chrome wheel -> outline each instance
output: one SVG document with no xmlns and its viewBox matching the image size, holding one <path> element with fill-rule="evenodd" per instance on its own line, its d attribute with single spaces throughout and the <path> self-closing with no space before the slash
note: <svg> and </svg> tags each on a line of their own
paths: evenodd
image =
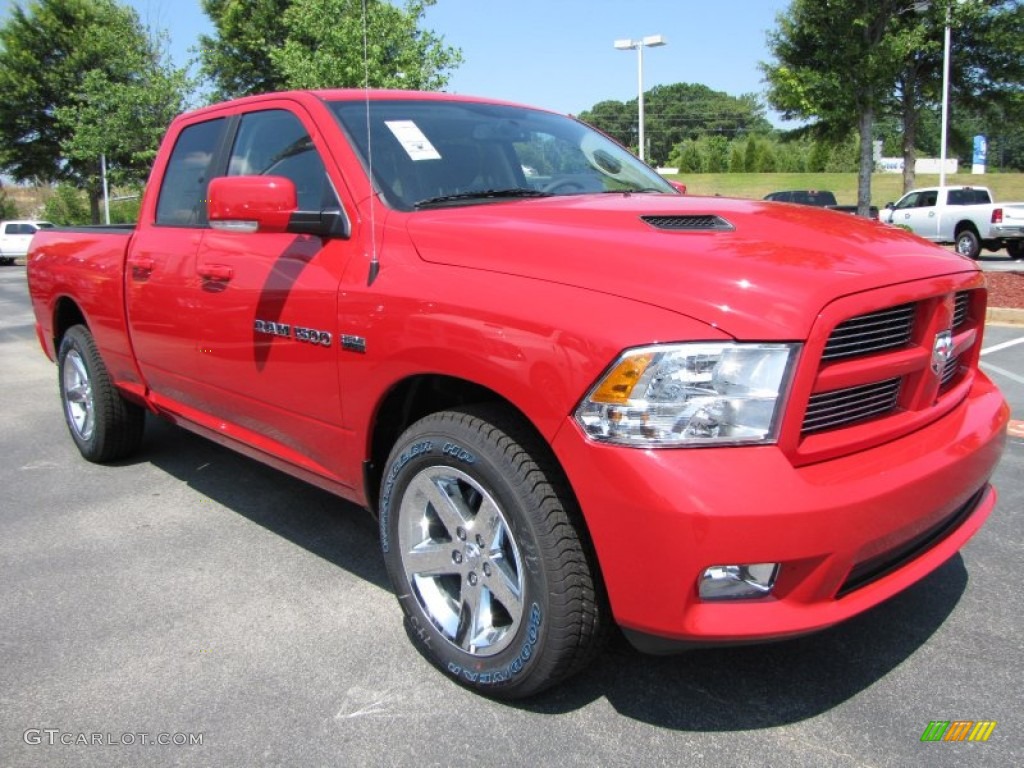
<svg viewBox="0 0 1024 768">
<path fill-rule="evenodd" d="M 75 325 L 66 330 L 60 342 L 57 357 L 61 401 L 69 431 L 83 457 L 92 462 L 105 462 L 129 456 L 142 443 L 146 412 L 140 405 L 125 400 L 114 384 L 88 328 L 82 325 Z"/>
<path fill-rule="evenodd" d="M 490 656 L 501 652 L 511 643 L 522 621 L 524 610 L 524 574 L 520 552 L 504 514 L 490 493 L 472 477 L 452 467 L 434 466 L 420 470 L 411 480 L 399 508 L 399 543 L 401 563 L 407 580 L 422 611 L 446 640 L 464 652 L 477 656 Z"/>
<path fill-rule="evenodd" d="M 600 647 L 609 614 L 586 540 L 582 515 L 561 470 L 543 439 L 516 413 L 501 404 L 483 403 L 427 415 L 410 425 L 396 441 L 380 471 L 379 524 L 384 561 L 405 617 L 407 633 L 417 649 L 453 681 L 489 696 L 510 699 L 533 695 L 580 669 Z"/>
<path fill-rule="evenodd" d="M 957 234 L 955 248 L 957 252 L 961 255 L 971 259 L 977 259 L 980 254 L 981 246 L 978 236 L 971 230 L 966 229 Z"/>
<path fill-rule="evenodd" d="M 72 349 L 66 356 L 62 372 L 63 379 L 64 402 L 68 422 L 80 439 L 87 441 L 92 438 L 95 427 L 95 411 L 91 380 L 84 360 L 76 349 Z"/>
</svg>

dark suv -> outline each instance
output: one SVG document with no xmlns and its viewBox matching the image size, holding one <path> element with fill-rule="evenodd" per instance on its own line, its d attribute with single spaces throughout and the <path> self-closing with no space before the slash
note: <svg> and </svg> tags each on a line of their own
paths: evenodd
<svg viewBox="0 0 1024 768">
<path fill-rule="evenodd" d="M 793 203 L 820 207 L 833 206 L 837 205 L 837 201 L 834 194 L 829 191 L 807 190 L 777 191 L 766 195 L 764 199 L 773 201 Z"/>
</svg>

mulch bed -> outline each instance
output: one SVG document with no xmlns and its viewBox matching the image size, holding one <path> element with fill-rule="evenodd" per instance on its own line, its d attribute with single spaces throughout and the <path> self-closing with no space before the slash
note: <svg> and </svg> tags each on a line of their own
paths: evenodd
<svg viewBox="0 0 1024 768">
<path fill-rule="evenodd" d="M 988 306 L 993 307 L 1017 309 L 1024 309 L 1024 271 L 1015 271 L 1011 272 L 985 272 L 985 278 L 989 293 L 988 298 Z"/>
</svg>

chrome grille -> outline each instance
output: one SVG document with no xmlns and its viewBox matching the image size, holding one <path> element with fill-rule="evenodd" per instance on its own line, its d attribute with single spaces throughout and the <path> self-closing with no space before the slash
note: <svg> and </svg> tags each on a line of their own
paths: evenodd
<svg viewBox="0 0 1024 768">
<path fill-rule="evenodd" d="M 952 381 L 959 369 L 960 365 L 959 357 L 954 357 L 946 362 L 940 376 L 940 389 L 945 387 Z"/>
<path fill-rule="evenodd" d="M 822 356 L 823 362 L 867 355 L 904 346 L 910 341 L 916 307 L 914 303 L 909 303 L 852 318 L 838 325 L 829 337 Z"/>
<path fill-rule="evenodd" d="M 856 422 L 890 413 L 895 409 L 901 386 L 901 378 L 897 377 L 878 382 L 811 395 L 803 424 L 803 434 L 845 426 Z"/>
<path fill-rule="evenodd" d="M 958 328 L 966 322 L 968 318 L 970 299 L 970 291 L 960 291 L 955 296 L 955 303 L 952 327 L 954 329 Z"/>
</svg>

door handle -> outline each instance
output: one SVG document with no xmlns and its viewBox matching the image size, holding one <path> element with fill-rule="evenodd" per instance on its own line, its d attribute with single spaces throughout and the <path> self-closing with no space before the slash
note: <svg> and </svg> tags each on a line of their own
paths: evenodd
<svg viewBox="0 0 1024 768">
<path fill-rule="evenodd" d="M 203 279 L 208 280 L 222 282 L 226 282 L 231 280 L 233 276 L 233 270 L 230 266 L 213 264 L 203 265 L 198 268 L 198 273 Z"/>
<path fill-rule="evenodd" d="M 128 261 L 134 277 L 143 278 L 148 276 L 154 268 L 155 264 L 153 258 L 143 257 L 134 257 Z"/>
</svg>

